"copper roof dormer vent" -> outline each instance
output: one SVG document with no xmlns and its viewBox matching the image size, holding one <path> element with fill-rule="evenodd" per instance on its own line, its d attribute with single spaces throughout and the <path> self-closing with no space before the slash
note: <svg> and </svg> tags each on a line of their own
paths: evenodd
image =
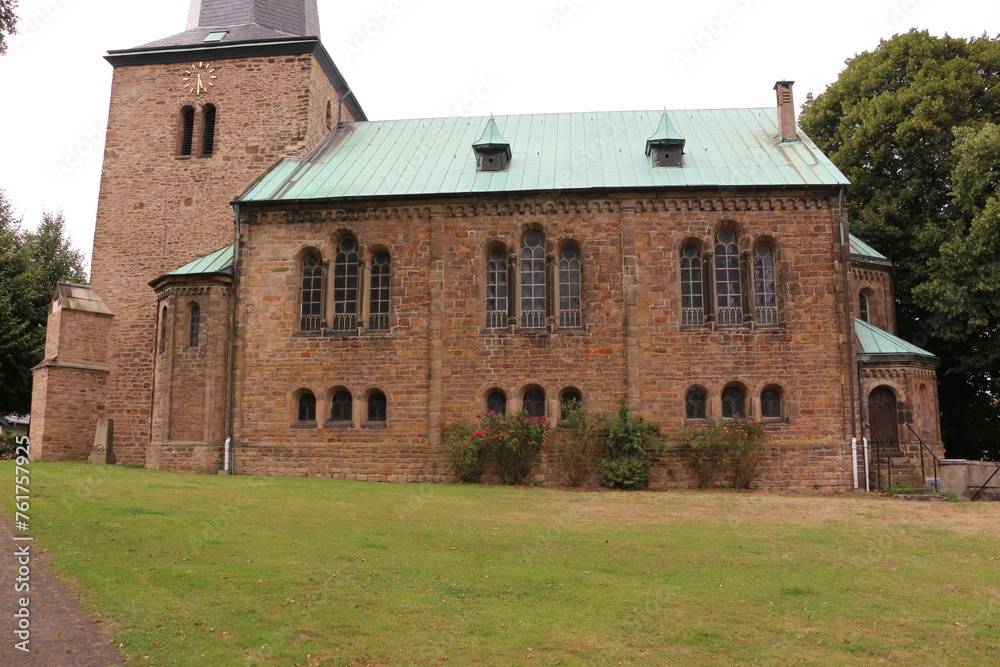
<svg viewBox="0 0 1000 667">
<path fill-rule="evenodd" d="M 494 116 L 491 115 L 481 136 L 472 146 L 477 157 L 477 170 L 483 172 L 504 171 L 509 164 L 512 156 L 510 145 L 502 136 L 496 124 Z"/>
<path fill-rule="evenodd" d="M 683 154 L 686 141 L 674 129 L 666 111 L 664 110 L 657 130 L 646 142 L 646 155 L 652 157 L 652 163 L 654 167 L 678 167 L 683 166 Z"/>
</svg>

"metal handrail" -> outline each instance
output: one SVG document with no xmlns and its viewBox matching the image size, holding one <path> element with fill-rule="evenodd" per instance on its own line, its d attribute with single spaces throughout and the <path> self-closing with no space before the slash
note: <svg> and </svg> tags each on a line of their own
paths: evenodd
<svg viewBox="0 0 1000 667">
<path fill-rule="evenodd" d="M 934 465 L 934 485 L 935 493 L 940 493 L 939 486 L 940 471 L 938 459 L 934 453 L 922 440 L 912 427 L 908 421 L 905 425 L 921 445 L 920 453 L 921 463 L 921 478 L 926 486 L 926 481 L 924 463 L 924 449 L 930 454 Z"/>
<path fill-rule="evenodd" d="M 975 501 L 986 487 L 987 487 L 992 480 L 1000 471 L 1000 467 L 998 467 L 982 486 L 979 489 L 976 493 L 972 498 L 971 501 Z"/>
</svg>

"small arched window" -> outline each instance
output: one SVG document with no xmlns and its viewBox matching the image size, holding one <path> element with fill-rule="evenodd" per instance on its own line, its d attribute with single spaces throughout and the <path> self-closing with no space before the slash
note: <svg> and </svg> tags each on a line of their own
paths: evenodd
<svg viewBox="0 0 1000 667">
<path fill-rule="evenodd" d="M 389 330 L 390 279 L 390 258 L 387 252 L 378 252 L 372 257 L 370 287 L 370 301 L 369 330 Z"/>
<path fill-rule="evenodd" d="M 384 425 L 387 420 L 387 400 L 384 394 L 378 391 L 374 391 L 369 397 L 368 402 L 368 423 L 377 425 L 379 424 Z"/>
<path fill-rule="evenodd" d="M 723 391 L 722 398 L 722 414 L 723 418 L 743 418 L 746 416 L 745 405 L 745 393 L 740 387 L 729 387 Z"/>
<path fill-rule="evenodd" d="M 581 294 L 581 266 L 579 249 L 573 247 L 565 247 L 560 251 L 559 270 L 559 309 L 560 327 L 577 328 L 582 327 Z"/>
<path fill-rule="evenodd" d="M 522 410 L 527 413 L 530 417 L 537 418 L 541 418 L 545 416 L 545 397 L 543 392 L 539 389 L 532 389 L 524 393 L 522 401 Z"/>
<path fill-rule="evenodd" d="M 774 255 L 773 248 L 767 244 L 761 243 L 756 246 L 753 254 L 754 274 L 755 310 L 755 324 L 760 325 L 777 325 L 776 282 Z"/>
<path fill-rule="evenodd" d="M 330 422 L 351 423 L 353 419 L 353 401 L 350 392 L 346 390 L 338 390 L 333 396 L 331 401 Z"/>
<path fill-rule="evenodd" d="M 187 106 L 181 110 L 182 120 L 180 155 L 185 156 L 191 156 L 193 148 L 195 111 L 193 107 Z"/>
<path fill-rule="evenodd" d="M 195 348 L 199 347 L 200 339 L 200 329 L 201 323 L 200 306 L 196 303 L 192 303 L 190 307 L 189 326 L 189 347 Z"/>
<path fill-rule="evenodd" d="M 501 248 L 494 248 L 489 250 L 487 257 L 486 328 L 493 329 L 506 328 L 508 324 L 508 278 L 507 255 L 505 250 Z"/>
<path fill-rule="evenodd" d="M 705 419 L 707 415 L 706 402 L 706 395 L 704 391 L 700 389 L 692 389 L 687 392 L 685 403 L 685 413 L 686 419 Z"/>
<path fill-rule="evenodd" d="M 702 258 L 697 245 L 689 244 L 683 247 L 681 255 L 682 317 L 682 326 L 700 326 L 704 324 L 704 310 L 702 268 Z"/>
<path fill-rule="evenodd" d="M 767 389 L 761 393 L 761 414 L 762 418 L 772 420 L 777 420 L 782 418 L 782 401 L 780 392 L 775 389 Z"/>
<path fill-rule="evenodd" d="M 486 411 L 489 413 L 495 413 L 501 415 L 506 415 L 507 407 L 507 398 L 503 391 L 495 390 L 488 393 L 486 404 Z"/>
<path fill-rule="evenodd" d="M 742 324 L 742 297 L 737 239 L 736 233 L 732 229 L 723 228 L 716 234 L 715 243 L 715 264 L 716 314 L 718 324 L 724 326 L 733 326 Z"/>
<path fill-rule="evenodd" d="M 571 411 L 581 409 L 582 407 L 582 399 L 580 393 L 575 390 L 571 389 L 563 392 L 560 401 L 560 420 L 567 420 Z"/>
<path fill-rule="evenodd" d="M 314 254 L 309 254 L 302 260 L 302 280 L 300 330 L 304 332 L 320 331 L 322 306 L 322 265 L 319 257 Z"/>
<path fill-rule="evenodd" d="M 859 319 L 865 322 L 869 322 L 869 306 L 868 299 L 867 295 L 863 292 L 859 293 Z"/>
<path fill-rule="evenodd" d="M 298 422 L 315 422 L 316 418 L 316 400 L 314 394 L 306 390 L 299 398 L 298 403 Z"/>
<path fill-rule="evenodd" d="M 521 282 L 521 326 L 525 328 L 541 328 L 545 327 L 546 311 L 546 292 L 544 236 L 534 229 L 525 233 L 522 239 L 520 276 Z"/>
<path fill-rule="evenodd" d="M 203 148 L 202 155 L 207 157 L 213 155 L 214 151 L 216 130 L 216 118 L 217 114 L 215 105 L 208 104 L 203 107 L 204 132 L 203 137 Z"/>
<path fill-rule="evenodd" d="M 356 240 L 351 237 L 344 237 L 338 242 L 334 273 L 334 305 L 333 330 L 340 332 L 347 332 L 357 329 L 359 260 L 358 247 Z"/>
</svg>

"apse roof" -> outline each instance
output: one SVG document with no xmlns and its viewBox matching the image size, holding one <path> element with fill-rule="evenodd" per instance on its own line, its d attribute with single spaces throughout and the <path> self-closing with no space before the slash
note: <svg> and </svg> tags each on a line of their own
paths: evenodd
<svg viewBox="0 0 1000 667">
<path fill-rule="evenodd" d="M 538 191 L 712 187 L 847 186 L 849 181 L 800 129 L 801 142 L 778 142 L 775 108 L 568 113 L 495 116 L 496 129 L 510 145 L 513 159 L 503 172 L 478 172 L 473 147 L 489 124 L 489 117 L 454 117 L 345 123 L 337 128 L 306 159 L 283 159 L 245 191 L 240 202 L 276 201 Z M 648 138 L 655 133 L 666 113 L 672 130 L 686 141 L 682 168 L 654 169 L 645 151 Z"/>
<path fill-rule="evenodd" d="M 888 266 L 892 266 L 892 262 L 884 255 L 880 253 L 857 237 L 852 234 L 850 236 L 850 251 L 853 260 L 875 264 L 880 264 Z"/>
<path fill-rule="evenodd" d="M 864 361 L 876 361 L 881 358 L 894 357 L 924 357 L 923 361 L 936 362 L 937 358 L 931 353 L 860 319 L 855 319 L 855 329 L 856 337 L 859 347 L 859 360 Z"/>
<path fill-rule="evenodd" d="M 206 274 L 219 273 L 232 274 L 233 252 L 233 244 L 230 245 L 198 258 L 166 274 L 168 276 Z"/>
</svg>

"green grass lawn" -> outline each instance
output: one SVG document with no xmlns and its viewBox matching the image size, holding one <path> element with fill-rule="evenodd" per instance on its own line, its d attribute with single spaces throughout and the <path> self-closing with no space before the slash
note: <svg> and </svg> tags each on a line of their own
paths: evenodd
<svg viewBox="0 0 1000 667">
<path fill-rule="evenodd" d="M 1000 503 L 919 503 L 860 496 L 800 496 L 726 492 L 597 493 L 499 487 L 396 485 L 310 479 L 190 476 L 117 467 L 33 463 L 31 531 L 51 566 L 75 587 L 83 604 L 101 618 L 132 664 L 225 665 L 740 665 L 995 664 L 1000 650 Z M 0 474 L 12 479 L 13 466 L 4 462 Z"/>
</svg>

